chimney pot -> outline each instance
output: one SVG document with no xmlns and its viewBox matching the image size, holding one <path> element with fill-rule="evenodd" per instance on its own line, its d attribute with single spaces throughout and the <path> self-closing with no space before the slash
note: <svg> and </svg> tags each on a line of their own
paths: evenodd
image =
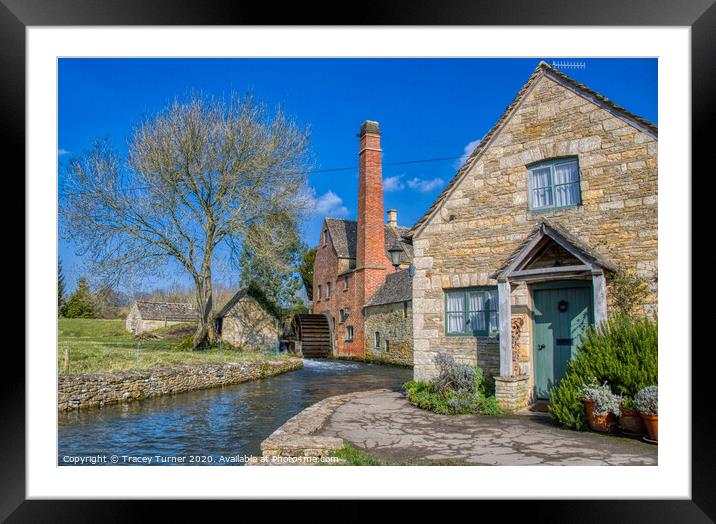
<svg viewBox="0 0 716 524">
<path fill-rule="evenodd" d="M 397 210 L 395 209 L 390 209 L 387 211 L 388 219 L 388 225 L 396 228 L 398 227 L 397 216 Z"/>
<path fill-rule="evenodd" d="M 380 134 L 379 123 L 375 121 L 366 120 L 361 124 L 360 131 L 360 135 L 358 136 L 362 136 L 367 133 L 376 134 Z"/>
</svg>

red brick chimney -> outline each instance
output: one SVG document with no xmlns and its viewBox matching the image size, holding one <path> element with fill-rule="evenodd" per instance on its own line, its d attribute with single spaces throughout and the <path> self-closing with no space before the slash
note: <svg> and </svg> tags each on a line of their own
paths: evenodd
<svg viewBox="0 0 716 524">
<path fill-rule="evenodd" d="M 365 121 L 360 127 L 359 154 L 359 181 L 356 256 L 356 268 L 380 268 L 385 267 L 386 263 L 384 243 L 384 213 L 382 183 L 382 168 L 379 123 L 372 121 Z"/>
</svg>

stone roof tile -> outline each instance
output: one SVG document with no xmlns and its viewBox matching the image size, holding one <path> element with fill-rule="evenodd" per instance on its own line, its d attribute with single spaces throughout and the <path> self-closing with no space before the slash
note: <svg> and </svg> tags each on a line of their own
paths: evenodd
<svg viewBox="0 0 716 524">
<path fill-rule="evenodd" d="M 357 232 L 357 223 L 356 221 L 333 218 L 326 218 L 325 221 L 329 234 L 338 257 L 343 258 L 356 259 Z M 401 263 L 412 263 L 413 255 L 412 242 L 404 237 L 410 228 L 402 227 L 394 228 L 386 223 L 384 235 L 385 254 L 389 258 L 388 250 L 397 239 L 403 249 L 401 256 Z"/>
<path fill-rule="evenodd" d="M 192 321 L 197 321 L 199 317 L 198 312 L 191 303 L 149 302 L 151 301 L 136 301 L 136 304 L 143 320 Z"/>
<path fill-rule="evenodd" d="M 403 302 L 412 300 L 412 279 L 409 275 L 407 270 L 401 270 L 388 274 L 384 283 L 366 304 L 366 307 L 386 304 Z"/>
</svg>

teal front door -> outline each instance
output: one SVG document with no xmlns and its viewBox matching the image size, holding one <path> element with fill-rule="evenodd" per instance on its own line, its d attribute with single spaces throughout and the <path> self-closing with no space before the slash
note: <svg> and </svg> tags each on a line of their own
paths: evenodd
<svg viewBox="0 0 716 524">
<path fill-rule="evenodd" d="M 541 284 L 532 286 L 534 334 L 535 395 L 537 399 L 549 399 L 550 389 L 556 385 L 565 373 L 568 361 L 574 357 L 581 336 L 593 319 L 592 284 L 588 281 L 560 281 Z"/>
</svg>

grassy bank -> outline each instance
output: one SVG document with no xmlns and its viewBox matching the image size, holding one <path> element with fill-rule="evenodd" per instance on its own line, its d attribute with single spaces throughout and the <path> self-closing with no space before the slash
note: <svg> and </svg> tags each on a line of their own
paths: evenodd
<svg viewBox="0 0 716 524">
<path fill-rule="evenodd" d="M 342 459 L 344 461 L 338 464 L 332 463 L 325 463 L 325 465 L 340 466 L 463 466 L 467 464 L 459 461 L 445 459 L 443 460 L 409 460 L 395 461 L 379 459 L 367 452 L 352 447 L 348 442 L 345 441 L 342 449 L 331 454 L 331 457 Z"/>
<path fill-rule="evenodd" d="M 139 341 L 139 350 L 137 350 L 137 339 L 125 330 L 125 320 L 73 319 L 58 319 L 58 371 L 63 374 L 65 367 L 65 349 L 69 355 L 69 373 L 123 371 L 135 369 L 146 369 L 188 364 L 235 362 L 260 359 L 270 357 L 277 359 L 287 358 L 285 354 L 277 355 L 273 352 L 240 352 L 215 348 L 198 351 L 179 347 L 181 342 L 194 332 L 195 327 L 190 324 L 180 324 L 152 332 L 151 336 Z"/>
</svg>

